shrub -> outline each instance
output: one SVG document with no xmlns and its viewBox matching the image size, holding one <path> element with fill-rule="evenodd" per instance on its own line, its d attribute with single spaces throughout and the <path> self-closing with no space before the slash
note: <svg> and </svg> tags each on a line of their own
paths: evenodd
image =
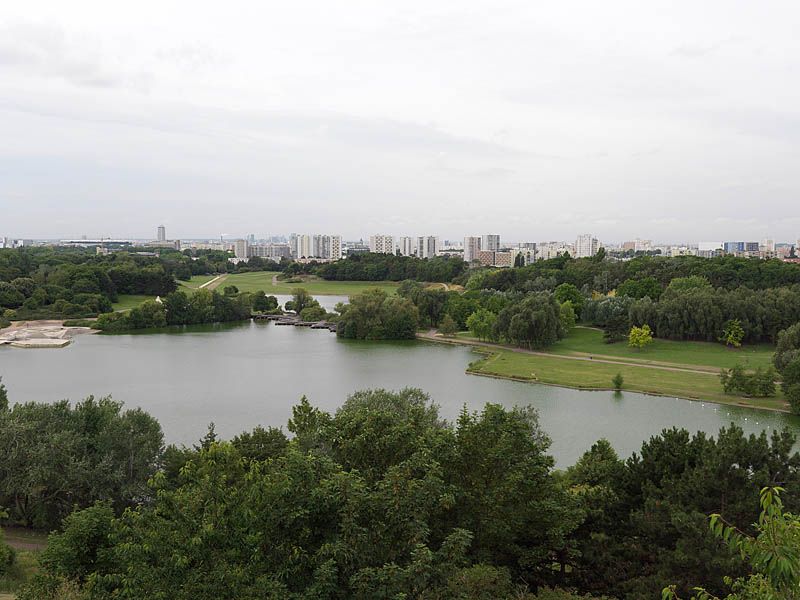
<svg viewBox="0 0 800 600">
<path fill-rule="evenodd" d="M 619 391 L 623 388 L 624 379 L 621 373 L 617 373 L 612 379 L 612 384 L 615 390 Z"/>
</svg>

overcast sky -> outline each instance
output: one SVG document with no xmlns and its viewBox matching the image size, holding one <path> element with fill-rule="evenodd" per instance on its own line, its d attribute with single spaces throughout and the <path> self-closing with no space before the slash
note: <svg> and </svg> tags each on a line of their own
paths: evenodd
<svg viewBox="0 0 800 600">
<path fill-rule="evenodd" d="M 457 0 L 237 2 L 3 0 L 0 12 L 0 235 L 31 238 L 92 236 L 149 237 L 162 222 L 170 238 L 301 232 L 340 233 L 348 239 L 380 233 L 450 237 L 493 232 L 515 241 L 568 240 L 585 231 L 609 242 L 641 237 L 665 242 L 772 237 L 783 242 L 800 236 L 800 3 L 746 0 L 645 2 Z"/>
</svg>

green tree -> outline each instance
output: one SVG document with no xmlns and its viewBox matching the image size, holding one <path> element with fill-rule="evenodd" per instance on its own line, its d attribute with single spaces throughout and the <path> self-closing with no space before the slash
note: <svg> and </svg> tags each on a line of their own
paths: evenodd
<svg viewBox="0 0 800 600">
<path fill-rule="evenodd" d="M 8 410 L 9 406 L 9 400 L 6 387 L 2 382 L 2 378 L 0 375 L 0 412 Z"/>
<path fill-rule="evenodd" d="M 736 348 L 741 347 L 745 332 L 741 325 L 741 321 L 738 319 L 732 319 L 725 323 L 720 341 L 726 344 L 727 346 Z"/>
<path fill-rule="evenodd" d="M 504 339 L 516 345 L 527 348 L 544 348 L 554 343 L 564 335 L 560 314 L 560 307 L 553 294 L 546 292 L 535 292 L 526 295 L 522 300 L 508 305 L 500 312 L 494 325 L 495 337 Z"/>
<path fill-rule="evenodd" d="M 253 294 L 252 301 L 252 307 L 254 311 L 264 313 L 273 311 L 278 308 L 278 301 L 276 297 L 271 295 L 267 296 L 263 290 L 258 290 Z"/>
<path fill-rule="evenodd" d="M 576 315 L 571 301 L 564 301 L 560 306 L 560 320 L 564 331 L 568 331 L 576 325 Z"/>
<path fill-rule="evenodd" d="M 496 314 L 486 309 L 481 308 L 470 315 L 466 322 L 467 327 L 473 336 L 477 337 L 483 341 L 493 338 L 494 325 L 497 318 Z"/>
<path fill-rule="evenodd" d="M 745 533 L 738 527 L 725 521 L 721 514 L 710 515 L 710 527 L 714 535 L 727 546 L 741 555 L 752 567 L 754 574 L 744 577 L 726 577 L 726 582 L 733 592 L 725 597 L 729 600 L 789 600 L 799 597 L 800 573 L 800 517 L 785 511 L 780 496 L 784 489 L 780 487 L 764 487 L 760 493 L 761 511 L 754 536 Z M 697 592 L 694 598 L 698 600 L 720 600 L 701 588 L 696 588 Z M 664 589 L 662 597 L 666 600 L 678 598 L 675 585 Z"/>
<path fill-rule="evenodd" d="M 653 340 L 652 332 L 649 325 L 645 324 L 640 327 L 632 327 L 628 336 L 628 345 L 633 348 L 639 349 L 643 349 L 648 345 L 652 344 Z"/>
<path fill-rule="evenodd" d="M 554 293 L 556 301 L 560 304 L 562 304 L 567 301 L 571 302 L 577 316 L 581 317 L 581 312 L 585 302 L 585 298 L 578 288 L 574 285 L 570 283 L 562 283 L 555 288 Z"/>
<path fill-rule="evenodd" d="M 292 310 L 299 315 L 305 308 L 319 306 L 319 302 L 312 297 L 304 288 L 295 288 L 292 292 L 291 306 L 287 301 L 287 310 Z"/>
<path fill-rule="evenodd" d="M 439 332 L 443 335 L 450 337 L 454 335 L 458 332 L 458 325 L 455 321 L 449 314 L 446 313 L 439 326 Z"/>
<path fill-rule="evenodd" d="M 237 286 L 233 285 L 228 285 L 223 288 L 223 292 L 225 296 L 236 296 L 239 292 L 239 290 Z"/>
<path fill-rule="evenodd" d="M 299 316 L 302 321 L 311 322 L 323 321 L 327 317 L 327 313 L 323 307 L 319 306 L 310 306 L 303 309 L 299 314 Z"/>
<path fill-rule="evenodd" d="M 612 379 L 612 384 L 614 388 L 616 391 L 620 391 L 623 387 L 624 379 L 621 373 L 617 373 Z"/>
</svg>

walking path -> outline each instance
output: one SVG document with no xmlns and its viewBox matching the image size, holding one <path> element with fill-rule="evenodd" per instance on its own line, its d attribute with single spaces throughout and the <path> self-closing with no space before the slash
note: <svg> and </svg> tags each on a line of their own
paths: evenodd
<svg viewBox="0 0 800 600">
<path fill-rule="evenodd" d="M 718 376 L 719 371 L 711 371 L 698 368 L 670 366 L 639 362 L 597 357 L 593 355 L 587 356 L 576 356 L 564 355 L 532 350 L 499 344 L 454 338 L 445 338 L 438 334 L 434 328 L 424 333 L 417 333 L 416 338 L 436 342 L 464 345 L 495 350 L 507 350 L 520 353 L 550 358 L 597 363 L 629 366 L 662 370 L 676 372 L 683 372 Z"/>
<path fill-rule="evenodd" d="M 198 289 L 202 289 L 208 287 L 210 291 L 214 289 L 223 282 L 226 277 L 227 279 L 227 274 L 217 276 L 211 280 L 199 286 Z"/>
</svg>

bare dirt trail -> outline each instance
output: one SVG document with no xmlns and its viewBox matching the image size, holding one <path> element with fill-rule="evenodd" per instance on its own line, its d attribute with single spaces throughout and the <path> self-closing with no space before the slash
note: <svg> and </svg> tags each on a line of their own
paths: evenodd
<svg viewBox="0 0 800 600">
<path fill-rule="evenodd" d="M 210 290 L 214 290 L 215 289 L 224 282 L 227 277 L 227 274 L 217 276 L 213 279 L 199 286 L 198 289 L 202 289 L 206 288 Z"/>
</svg>

